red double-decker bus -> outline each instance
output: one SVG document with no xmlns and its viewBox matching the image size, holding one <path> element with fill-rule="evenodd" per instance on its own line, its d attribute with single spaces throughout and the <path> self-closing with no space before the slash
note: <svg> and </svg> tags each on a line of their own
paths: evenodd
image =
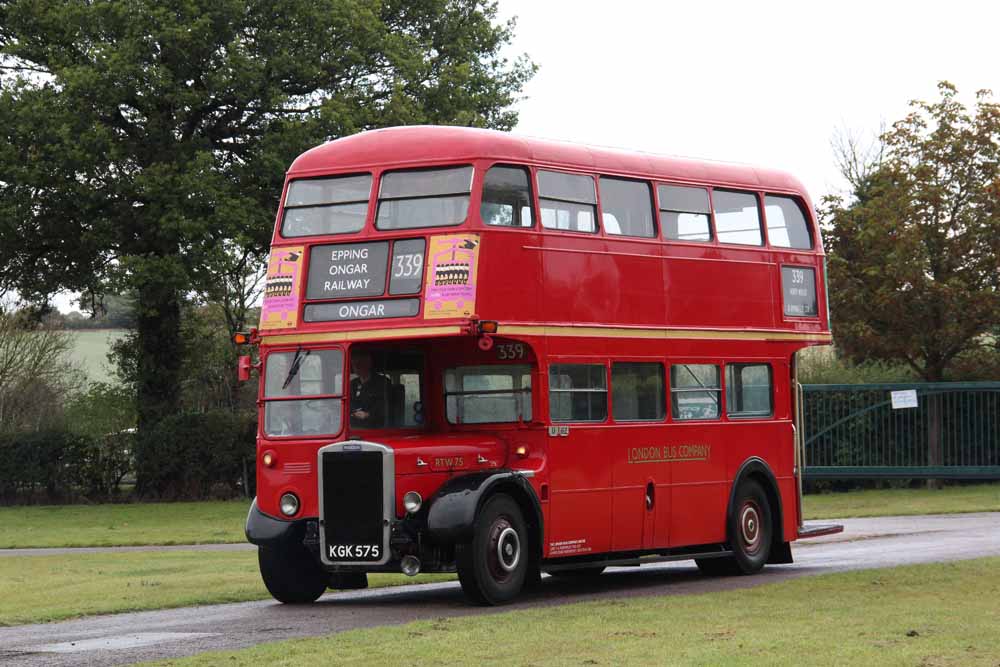
<svg viewBox="0 0 1000 667">
<path fill-rule="evenodd" d="M 288 172 L 273 238 L 260 326 L 250 337 L 259 347 L 261 373 L 256 495 L 245 528 L 249 541 L 259 546 L 260 572 L 269 591 L 282 602 L 312 602 L 328 588 L 364 588 L 368 572 L 457 572 L 465 594 L 479 603 L 502 604 L 546 572 L 560 576 L 594 576 L 607 567 L 692 558 L 706 574 L 754 573 L 768 563 L 790 563 L 792 540 L 838 530 L 836 526 L 806 528 L 802 523 L 795 356 L 801 348 L 830 343 L 821 241 L 807 193 L 795 178 L 777 171 L 528 139 L 497 132 L 451 127 L 406 127 L 366 132 L 322 145 L 299 156 Z"/>
</svg>

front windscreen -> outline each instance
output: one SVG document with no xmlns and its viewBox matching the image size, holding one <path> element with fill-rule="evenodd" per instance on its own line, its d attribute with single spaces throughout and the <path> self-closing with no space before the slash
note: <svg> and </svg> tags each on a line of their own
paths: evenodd
<svg viewBox="0 0 1000 667">
<path fill-rule="evenodd" d="M 364 227 L 372 184 L 372 174 L 362 174 L 319 179 L 301 179 L 293 181 L 289 184 L 285 201 L 281 232 L 283 238 L 295 237 L 340 234 L 360 231 Z"/>
<path fill-rule="evenodd" d="M 529 365 L 508 365 L 466 366 L 449 369 L 445 372 L 445 390 L 447 415 L 449 423 L 464 424 L 514 422 L 531 419 L 531 370 Z"/>
<path fill-rule="evenodd" d="M 375 226 L 381 230 L 389 230 L 458 225 L 465 221 L 468 213 L 473 171 L 471 166 L 388 172 L 382 175 Z"/>
<path fill-rule="evenodd" d="M 301 348 L 295 351 L 270 353 L 267 357 L 264 379 L 264 435 L 272 437 L 334 435 L 340 432 L 342 423 L 343 355 L 340 350 L 311 350 Z"/>
</svg>

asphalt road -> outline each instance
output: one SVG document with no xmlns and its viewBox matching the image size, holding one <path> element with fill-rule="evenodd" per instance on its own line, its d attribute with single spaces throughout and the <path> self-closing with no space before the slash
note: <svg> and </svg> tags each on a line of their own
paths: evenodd
<svg viewBox="0 0 1000 667">
<path fill-rule="evenodd" d="M 467 606 L 457 582 L 328 594 L 312 606 L 286 606 L 270 601 L 230 604 L 105 616 L 58 623 L 0 628 L 0 663 L 14 665 L 113 665 L 189 655 L 211 650 L 239 648 L 294 637 L 327 635 L 357 628 L 399 624 L 418 619 L 460 616 L 592 600 L 654 595 L 678 595 L 743 588 L 797 577 L 906 564 L 960 560 L 988 556 L 1000 556 L 1000 512 L 971 514 L 842 520 L 845 533 L 795 544 L 795 565 L 769 566 L 761 573 L 752 577 L 712 578 L 700 576 L 692 561 L 610 570 L 593 582 L 565 582 L 546 577 L 540 588 L 499 610 Z"/>
</svg>

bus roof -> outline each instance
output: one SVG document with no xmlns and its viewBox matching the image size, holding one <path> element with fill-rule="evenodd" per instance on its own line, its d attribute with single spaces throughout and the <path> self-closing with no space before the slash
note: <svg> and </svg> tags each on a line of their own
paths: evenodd
<svg viewBox="0 0 1000 667">
<path fill-rule="evenodd" d="M 288 171 L 291 177 L 384 166 L 403 166 L 411 164 L 481 159 L 638 176 L 646 178 L 738 186 L 756 189 L 791 191 L 806 195 L 805 189 L 799 180 L 786 172 L 740 164 L 667 156 L 525 137 L 498 131 L 463 127 L 437 126 L 404 126 L 367 131 L 332 141 L 308 150 L 295 160 Z"/>
</svg>

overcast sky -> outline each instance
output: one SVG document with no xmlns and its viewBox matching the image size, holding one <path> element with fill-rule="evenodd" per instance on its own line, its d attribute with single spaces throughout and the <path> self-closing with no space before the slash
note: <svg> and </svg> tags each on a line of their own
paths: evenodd
<svg viewBox="0 0 1000 667">
<path fill-rule="evenodd" d="M 527 87 L 516 132 L 526 135 L 676 155 L 742 162 L 792 171 L 804 182 L 814 200 L 842 188 L 829 145 L 836 129 L 871 133 L 905 115 L 910 98 L 934 99 L 936 82 L 944 78 L 955 83 L 966 101 L 981 87 L 1000 91 L 1000 52 L 996 30 L 1000 27 L 1000 1 L 823 2 L 645 2 L 626 0 L 599 3 L 552 0 L 499 0 L 502 17 L 518 17 L 513 53 L 528 53 L 540 70 Z M 70 296 L 58 295 L 57 306 L 66 311 Z"/>
<path fill-rule="evenodd" d="M 515 52 L 527 52 L 540 69 L 528 85 L 516 133 L 677 155 L 743 162 L 792 171 L 804 182 L 814 200 L 842 186 L 831 155 L 830 138 L 837 127 L 876 132 L 881 122 L 890 123 L 906 115 L 908 100 L 936 98 L 936 82 L 945 78 L 958 86 L 963 99 L 971 100 L 976 89 L 989 88 L 1000 94 L 1000 1 L 904 2 L 808 2 L 615 1 L 602 3 L 543 0 L 499 0 L 502 15 L 517 17 Z"/>
</svg>

